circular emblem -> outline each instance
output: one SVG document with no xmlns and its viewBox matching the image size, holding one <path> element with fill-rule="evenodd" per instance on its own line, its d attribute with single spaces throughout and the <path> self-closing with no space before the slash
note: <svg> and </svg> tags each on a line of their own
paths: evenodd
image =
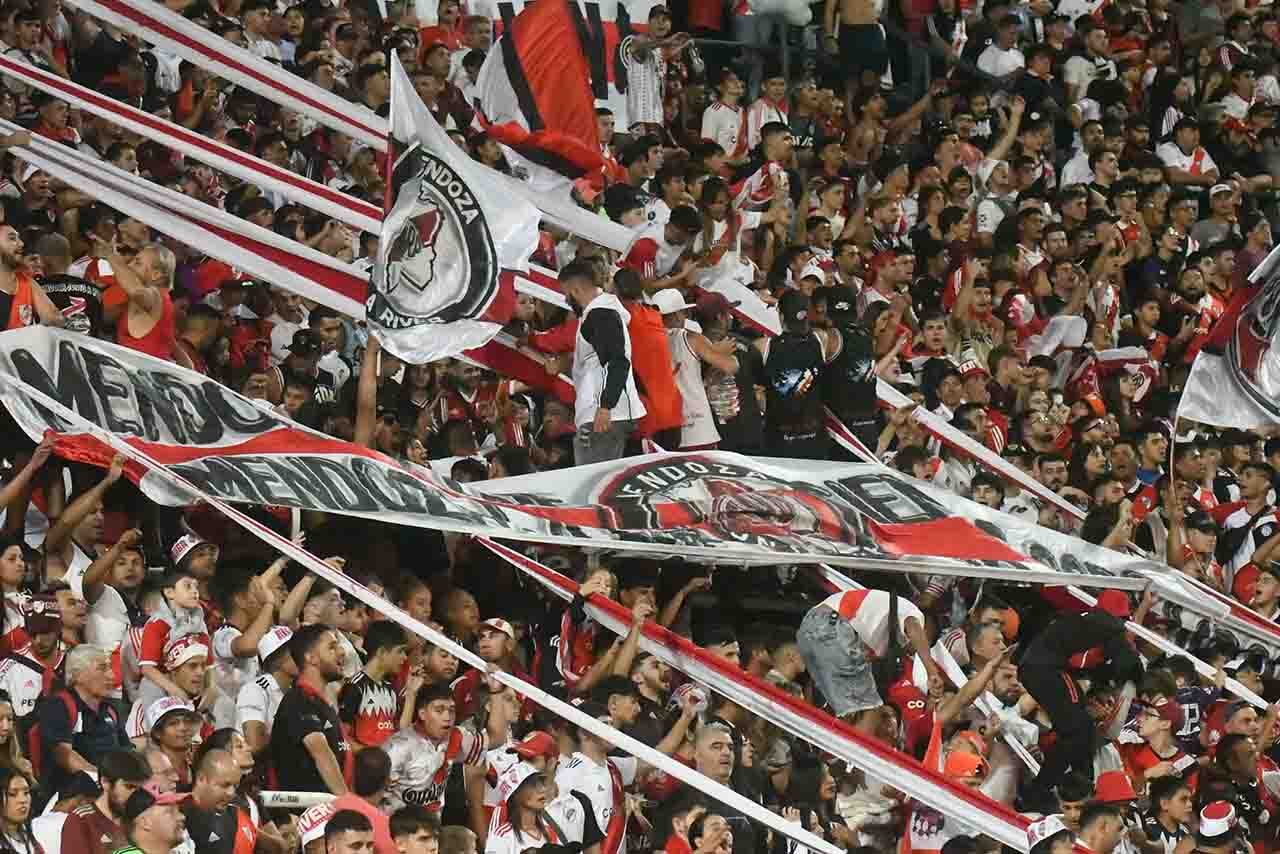
<svg viewBox="0 0 1280 854">
<path fill-rule="evenodd" d="M 378 264 L 373 267 L 367 307 L 370 317 L 382 326 L 392 329 L 475 318 L 483 314 L 499 290 L 499 272 L 494 242 L 479 200 L 461 175 L 444 160 L 416 144 L 397 156 L 391 179 L 393 198 L 383 226 Z"/>
</svg>

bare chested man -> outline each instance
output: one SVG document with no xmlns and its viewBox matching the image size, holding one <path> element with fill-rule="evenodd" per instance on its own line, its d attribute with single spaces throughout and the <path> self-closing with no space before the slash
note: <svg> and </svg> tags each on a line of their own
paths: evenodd
<svg viewBox="0 0 1280 854">
<path fill-rule="evenodd" d="M 846 101 L 851 103 L 854 92 L 860 87 L 866 88 L 878 85 L 879 78 L 887 71 L 888 55 L 884 32 L 879 23 L 879 15 L 875 0 L 826 0 L 824 14 L 825 46 L 829 53 L 838 54 L 841 66 L 846 76 Z M 837 8 L 840 15 L 837 22 Z"/>
</svg>

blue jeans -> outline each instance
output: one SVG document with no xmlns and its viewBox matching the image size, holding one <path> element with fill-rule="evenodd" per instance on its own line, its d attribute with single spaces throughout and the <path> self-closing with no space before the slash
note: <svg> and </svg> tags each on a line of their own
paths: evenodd
<svg viewBox="0 0 1280 854">
<path fill-rule="evenodd" d="M 862 641 L 847 620 L 825 605 L 817 605 L 807 613 L 797 633 L 797 643 L 804 662 L 816 685 L 831 706 L 835 715 L 841 717 L 883 705 L 876 684 L 870 661 L 867 657 Z"/>
</svg>

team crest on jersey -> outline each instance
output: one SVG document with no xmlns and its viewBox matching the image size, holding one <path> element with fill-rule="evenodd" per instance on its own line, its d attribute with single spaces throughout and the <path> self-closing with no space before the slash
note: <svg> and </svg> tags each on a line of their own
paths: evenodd
<svg viewBox="0 0 1280 854">
<path fill-rule="evenodd" d="M 492 235 L 478 198 L 463 177 L 442 158 L 416 143 L 398 153 L 391 179 L 392 204 L 382 233 L 394 235 L 380 250 L 380 264 L 374 265 L 367 309 L 380 325 L 393 329 L 476 318 L 483 314 L 498 292 L 500 271 Z"/>
</svg>

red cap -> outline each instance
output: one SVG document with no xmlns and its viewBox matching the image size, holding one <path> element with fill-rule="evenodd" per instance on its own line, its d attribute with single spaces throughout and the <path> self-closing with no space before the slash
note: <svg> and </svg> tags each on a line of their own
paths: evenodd
<svg viewBox="0 0 1280 854">
<path fill-rule="evenodd" d="M 1121 619 L 1127 619 L 1131 613 L 1129 599 L 1124 592 L 1117 590 L 1106 590 L 1098 595 L 1094 610 L 1105 612 Z"/>
<path fill-rule="evenodd" d="M 1125 772 L 1117 770 L 1105 772 L 1098 777 L 1095 788 L 1095 800 L 1105 803 L 1119 803 L 1133 801 L 1137 796 L 1130 780 Z"/>
<path fill-rule="evenodd" d="M 979 777 L 985 778 L 988 770 L 988 763 L 984 758 L 975 754 L 959 751 L 953 751 L 947 757 L 943 773 L 950 778 Z"/>
<path fill-rule="evenodd" d="M 554 738 L 544 731 L 536 730 L 527 734 L 522 740 L 511 747 L 510 751 L 525 759 L 531 759 L 540 756 L 551 758 L 559 756 L 559 748 Z"/>
<path fill-rule="evenodd" d="M 1167 698 L 1163 697 L 1152 703 L 1148 704 L 1147 708 L 1157 716 L 1171 724 L 1171 728 L 1175 733 L 1180 730 L 1184 721 L 1184 715 L 1181 705 Z"/>
</svg>

